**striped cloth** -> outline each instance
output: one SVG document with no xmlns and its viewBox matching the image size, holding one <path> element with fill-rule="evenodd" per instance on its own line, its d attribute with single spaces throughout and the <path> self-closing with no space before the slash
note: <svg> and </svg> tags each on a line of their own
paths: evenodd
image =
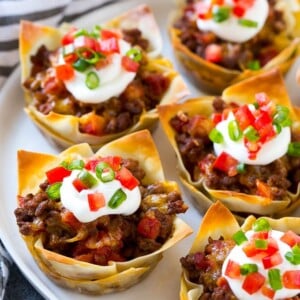
<svg viewBox="0 0 300 300">
<path fill-rule="evenodd" d="M 46 25 L 55 26 L 62 22 L 69 22 L 82 15 L 113 3 L 117 1 L 127 1 L 125 0 L 49 0 L 45 1 L 37 0 L 0 0 L 0 89 L 5 80 L 11 73 L 19 61 L 18 52 L 18 38 L 19 20 L 24 19 L 33 21 L 37 21 Z"/>
</svg>

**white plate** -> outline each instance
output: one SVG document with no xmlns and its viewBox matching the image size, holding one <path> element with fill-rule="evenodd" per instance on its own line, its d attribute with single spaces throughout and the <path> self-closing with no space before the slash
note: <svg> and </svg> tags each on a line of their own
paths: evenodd
<svg viewBox="0 0 300 300">
<path fill-rule="evenodd" d="M 56 153 L 60 151 L 49 143 L 28 118 L 23 109 L 24 103 L 20 82 L 20 69 L 17 69 L 7 81 L 0 95 L 0 143 L 1 147 L 0 166 L 0 189 L 1 193 L 0 224 L 0 236 L 15 262 L 27 278 L 44 297 L 55 300 L 68 299 L 78 300 L 83 299 L 100 299 L 99 297 L 82 295 L 67 289 L 61 288 L 48 279 L 37 267 L 19 234 L 15 219 L 14 212 L 16 205 L 17 175 L 16 170 L 16 153 L 18 149 L 50 153 Z M 195 233 L 166 252 L 163 259 L 152 273 L 139 284 L 122 293 L 101 296 L 101 300 L 108 300 L 117 298 L 125 300 L 140 299 L 146 300 L 159 299 L 178 299 L 179 295 L 180 273 L 180 266 L 179 259 L 187 253 L 194 237 Z M 175 60 L 170 46 L 166 28 L 168 14 L 173 7 L 173 0 L 152 0 L 145 1 L 129 0 L 102 9 L 76 21 L 77 26 L 88 27 L 104 21 L 141 3 L 148 3 L 152 8 L 162 31 L 164 45 L 163 54 L 170 58 L 178 70 L 183 71 Z M 166 178 L 178 181 L 175 154 L 160 127 L 154 133 L 154 137 L 163 162 Z M 196 230 L 201 220 L 201 216 L 194 204 L 193 200 L 183 191 L 186 202 L 189 206 L 189 210 L 181 217 Z M 300 103 L 300 88 L 296 85 L 295 78 L 296 63 L 286 78 L 287 86 L 294 104 Z M 189 85 L 194 95 L 199 95 L 200 91 Z"/>
</svg>

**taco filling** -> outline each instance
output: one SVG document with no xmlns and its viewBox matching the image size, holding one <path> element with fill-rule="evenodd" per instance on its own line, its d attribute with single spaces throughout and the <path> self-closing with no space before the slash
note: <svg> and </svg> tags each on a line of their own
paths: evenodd
<svg viewBox="0 0 300 300">
<path fill-rule="evenodd" d="M 204 185 L 211 189 L 232 191 L 279 200 L 286 198 L 289 192 L 296 193 L 300 179 L 299 175 L 300 157 L 299 149 L 300 143 L 299 136 L 293 127 L 289 109 L 282 105 L 277 105 L 264 93 L 257 93 L 252 104 L 227 103 L 221 97 L 217 97 L 212 101 L 213 112 L 210 116 L 197 114 L 192 116 L 182 111 L 178 112 L 170 121 L 170 125 L 175 132 L 175 138 L 184 166 L 191 176 L 191 180 L 195 182 L 203 180 Z"/>
<path fill-rule="evenodd" d="M 143 186 L 142 181 L 145 176 L 145 172 L 139 165 L 138 161 L 131 159 L 124 159 L 118 156 L 109 156 L 105 157 L 95 157 L 89 160 L 77 159 L 66 161 L 46 172 L 46 180 L 39 185 L 39 190 L 36 194 L 19 195 L 19 207 L 14 211 L 21 235 L 41 238 L 45 249 L 82 261 L 100 265 L 107 265 L 109 261 L 127 261 L 153 252 L 160 248 L 173 233 L 173 222 L 176 214 L 185 212 L 187 208 L 183 201 L 179 192 L 175 189 L 171 182 L 159 182 Z"/>
<path fill-rule="evenodd" d="M 259 218 L 253 224 L 251 230 L 245 232 L 240 230 L 232 234 L 232 239 L 225 239 L 222 237 L 215 239 L 209 238 L 208 243 L 203 252 L 195 252 L 181 258 L 181 263 L 188 280 L 192 282 L 203 286 L 203 291 L 199 299 L 280 299 L 299 299 L 300 293 L 299 277 L 300 273 L 299 246 L 300 236 L 290 230 L 285 232 L 272 229 L 267 219 Z"/>
<path fill-rule="evenodd" d="M 293 27 L 291 15 L 287 16 L 287 4 L 282 1 L 270 0 L 230 1 L 232 0 L 210 1 L 202 0 L 187 0 L 181 11 L 181 14 L 172 26 L 178 31 L 178 35 L 182 44 L 186 47 L 194 54 L 210 62 L 229 69 L 242 71 L 246 69 L 259 70 L 282 51 L 286 47 L 290 44 L 294 37 L 290 33 L 290 28 Z"/>
</svg>

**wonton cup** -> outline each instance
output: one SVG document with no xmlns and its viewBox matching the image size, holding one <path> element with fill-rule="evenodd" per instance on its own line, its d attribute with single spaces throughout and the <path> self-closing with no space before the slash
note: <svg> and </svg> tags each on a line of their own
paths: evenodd
<svg viewBox="0 0 300 300">
<path fill-rule="evenodd" d="M 186 1 L 184 0 L 176 0 L 177 4 L 177 7 L 171 15 L 169 23 L 169 28 L 171 43 L 173 47 L 175 55 L 186 71 L 186 73 L 194 83 L 202 89 L 213 94 L 220 94 L 227 87 L 235 83 L 271 69 L 277 67 L 284 73 L 288 71 L 298 54 L 299 41 L 300 33 L 300 10 L 292 11 L 291 5 L 287 0 L 288 11 L 286 15 L 287 22 L 291 28 L 289 28 L 290 33 L 285 35 L 279 35 L 275 38 L 279 41 L 275 42 L 282 48 L 281 52 L 259 70 L 254 70 L 246 69 L 242 71 L 226 68 L 206 60 L 193 52 L 180 41 L 180 30 L 175 28 L 172 26 L 174 22 L 180 15 Z M 289 38 L 293 36 L 293 40 Z M 292 17 L 294 20 L 291 22 Z"/>
<path fill-rule="evenodd" d="M 80 118 L 77 116 L 52 112 L 46 115 L 38 111 L 33 103 L 33 99 L 28 91 L 24 90 L 25 96 L 25 111 L 32 120 L 44 134 L 61 147 L 65 148 L 78 143 L 88 142 L 94 150 L 102 145 L 123 135 L 142 129 L 152 129 L 156 123 L 158 118 L 157 111 L 155 108 L 142 113 L 137 123 L 121 132 L 110 134 L 104 134 L 100 136 L 79 132 Z M 171 62 L 165 58 L 161 56 L 162 42 L 159 29 L 151 9 L 145 5 L 141 5 L 101 25 L 106 28 L 117 29 L 147 28 L 147 36 L 144 37 L 149 40 L 149 50 L 146 54 L 148 59 L 147 70 L 155 71 L 162 74 L 170 79 L 170 86 L 160 101 L 160 104 L 170 103 L 174 101 L 177 101 L 189 93 L 187 88 L 181 76 L 175 71 Z M 54 28 L 27 21 L 21 21 L 20 26 L 19 44 L 20 48 L 21 76 L 22 83 L 29 77 L 32 65 L 30 57 L 36 53 L 40 46 L 44 45 L 50 50 L 54 50 L 58 48 L 62 37 L 70 28 L 71 24 L 64 24 L 58 28 Z M 83 118 L 89 114 L 85 114 L 81 117 Z M 94 112 L 89 113 L 93 116 Z"/>
<path fill-rule="evenodd" d="M 193 181 L 182 160 L 175 138 L 175 133 L 169 122 L 171 118 L 181 111 L 186 112 L 191 116 L 199 114 L 206 116 L 210 116 L 213 111 L 212 102 L 215 97 L 208 96 L 190 99 L 183 103 L 173 104 L 159 107 L 159 113 L 162 126 L 171 144 L 175 151 L 178 161 L 178 166 L 179 176 L 182 182 L 195 198 L 204 212 L 205 210 L 218 199 L 232 211 L 238 215 L 250 214 L 283 216 L 296 209 L 300 202 L 299 191 L 299 187 L 296 194 L 288 193 L 288 198 L 278 200 L 260 196 L 236 192 L 235 191 L 211 189 L 204 185 L 202 178 L 198 181 Z M 225 89 L 221 97 L 227 102 L 234 102 L 240 104 L 249 104 L 254 102 L 254 94 L 261 92 L 265 92 L 273 102 L 280 104 L 289 108 L 292 121 L 292 127 L 294 131 L 300 131 L 300 109 L 292 106 L 282 77 L 279 71 L 275 69 L 265 73 L 245 80 Z"/>
<path fill-rule="evenodd" d="M 140 281 L 155 267 L 162 257 L 164 251 L 173 246 L 192 232 L 192 229 L 179 218 L 175 216 L 173 227 L 173 233 L 161 248 L 154 252 L 125 262 L 118 262 L 110 261 L 107 266 L 97 265 L 81 261 L 47 250 L 43 246 L 43 241 L 42 236 L 22 236 L 33 257 L 42 271 L 51 279 L 58 284 L 69 288 L 78 290 L 79 292 L 93 294 L 103 294 L 120 291 L 128 288 Z M 106 156 L 115 155 L 125 158 L 132 158 L 139 161 L 140 166 L 147 172 L 142 184 L 151 184 L 160 181 L 165 181 L 160 159 L 150 134 L 148 130 L 143 130 L 119 139 L 105 145 L 94 154 L 89 145 L 85 143 L 76 145 L 69 148 L 58 155 L 54 155 L 31 152 L 23 150 L 18 151 L 18 195 L 26 195 L 29 193 L 36 193 L 39 189 L 39 184 L 45 180 L 45 171 L 57 166 L 62 160 L 69 159 L 73 159 L 88 158 L 94 155 Z M 174 182 L 169 182 L 170 188 L 178 192 L 178 185 Z"/>
<path fill-rule="evenodd" d="M 218 239 L 222 237 L 225 239 L 232 239 L 232 235 L 236 232 L 241 229 L 245 231 L 251 230 L 252 226 L 256 220 L 255 216 L 250 216 L 245 219 L 244 223 L 240 226 L 232 213 L 220 202 L 215 202 L 209 209 L 203 218 L 197 234 L 189 252 L 190 253 L 202 252 L 208 243 L 208 238 Z M 203 287 L 190 281 L 189 280 L 186 273 L 183 271 L 181 276 L 180 299 L 183 300 L 198 300 L 203 291 Z M 272 229 L 285 232 L 290 230 L 300 235 L 300 218 L 294 217 L 285 217 L 278 219 L 273 219 L 268 217 L 263 217 L 271 224 Z"/>
</svg>

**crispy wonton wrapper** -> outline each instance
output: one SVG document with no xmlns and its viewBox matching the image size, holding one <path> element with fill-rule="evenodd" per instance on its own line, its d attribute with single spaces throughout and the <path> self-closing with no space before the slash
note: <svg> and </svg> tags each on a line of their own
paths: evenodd
<svg viewBox="0 0 300 300">
<path fill-rule="evenodd" d="M 28 115 L 47 137 L 48 137 L 61 147 L 65 148 L 77 143 L 88 142 L 93 149 L 97 149 L 102 145 L 123 135 L 142 129 L 152 129 L 158 121 L 157 109 L 153 109 L 142 113 L 138 122 L 131 127 L 122 132 L 98 136 L 79 132 L 80 117 L 72 115 L 67 115 L 51 112 L 46 115 L 38 111 L 33 104 L 33 100 L 29 92 L 25 90 L 25 110 Z M 149 40 L 150 45 L 149 50 L 146 54 L 148 59 L 148 66 L 149 70 L 155 71 L 168 77 L 171 82 L 169 88 L 161 99 L 160 104 L 170 103 L 176 101 L 189 94 L 187 87 L 182 78 L 174 69 L 172 63 L 161 55 L 162 44 L 162 40 L 159 29 L 151 9 L 145 5 L 141 5 L 101 25 L 106 28 L 119 29 L 126 29 L 139 28 L 141 31 L 147 29 L 145 38 Z M 30 74 L 32 65 L 30 60 L 30 56 L 34 55 L 40 46 L 44 45 L 50 50 L 56 50 L 60 45 L 61 37 L 67 32 L 71 25 L 69 24 L 64 24 L 59 28 L 54 28 L 41 25 L 27 21 L 21 21 L 19 41 L 20 48 L 21 76 L 22 84 Z M 82 115 L 83 118 L 88 115 Z M 94 112 L 89 113 L 94 115 Z"/>
<path fill-rule="evenodd" d="M 202 179 L 196 182 L 192 180 L 190 175 L 185 167 L 175 140 L 175 133 L 169 123 L 171 118 L 181 111 L 186 112 L 191 116 L 198 114 L 209 116 L 213 113 L 212 101 L 215 97 L 209 96 L 190 99 L 182 103 L 168 105 L 159 107 L 159 115 L 164 130 L 170 142 L 176 153 L 178 160 L 178 169 L 180 178 L 183 184 L 187 187 L 199 204 L 204 213 L 213 202 L 219 200 L 235 213 L 242 215 L 246 214 L 271 215 L 283 216 L 295 210 L 300 203 L 299 188 L 296 194 L 288 193 L 287 199 L 273 200 L 269 198 L 232 191 L 211 189 L 205 186 Z M 282 77 L 279 70 L 275 69 L 270 71 L 248 79 L 238 83 L 224 90 L 221 98 L 228 102 L 235 102 L 240 104 L 247 103 L 253 103 L 255 94 L 261 92 L 265 92 L 273 102 L 289 107 L 291 118 L 293 122 L 293 131 L 300 131 L 300 109 L 292 106 Z"/>
<path fill-rule="evenodd" d="M 222 203 L 218 201 L 211 206 L 206 213 L 203 218 L 197 234 L 189 252 L 190 253 L 202 252 L 208 243 L 208 238 L 219 239 L 220 237 L 224 237 L 224 239 L 232 239 L 232 235 L 236 232 L 241 229 L 245 231 L 251 230 L 252 226 L 257 219 L 252 215 L 247 217 L 241 226 L 239 224 L 232 213 Z M 184 270 L 181 276 L 180 300 L 198 300 L 203 291 L 203 287 L 190 281 L 187 276 Z M 291 230 L 300 235 L 300 217 L 285 217 L 278 219 L 273 219 L 268 217 L 264 217 L 271 224 L 272 229 L 285 232 Z"/>
<path fill-rule="evenodd" d="M 227 87 L 237 82 L 259 74 L 275 67 L 279 68 L 283 73 L 287 72 L 297 56 L 300 39 L 300 7 L 298 2 L 293 0 L 289 1 L 278 0 L 277 6 L 282 7 L 287 25 L 287 31 L 286 33 L 274 36 L 276 43 L 281 50 L 282 51 L 259 70 L 254 70 L 246 69 L 242 71 L 231 69 L 229 69 L 207 61 L 194 53 L 183 44 L 180 39 L 180 30 L 173 27 L 174 21 L 179 18 L 185 5 L 186 1 L 184 0 L 176 0 L 177 5 L 175 11 L 171 14 L 169 22 L 169 28 L 171 43 L 173 47 L 175 55 L 186 70 L 187 75 L 191 78 L 194 83 L 202 89 L 213 94 L 220 94 Z"/>
<path fill-rule="evenodd" d="M 31 237 L 27 236 L 22 236 L 33 257 L 42 271 L 50 278 L 60 285 L 77 290 L 82 293 L 99 294 L 103 294 L 120 291 L 128 288 L 140 281 L 155 267 L 162 257 L 164 251 L 173 246 L 192 232 L 192 229 L 177 216 L 174 221 L 174 228 L 171 236 L 162 247 L 153 253 L 124 262 L 118 262 L 110 261 L 107 266 L 96 265 L 84 262 L 47 250 L 43 246 L 42 236 Z M 104 146 L 94 154 L 89 145 L 85 143 L 76 145 L 69 148 L 58 155 L 54 155 L 18 150 L 18 195 L 26 196 L 29 193 L 36 193 L 39 189 L 39 184 L 45 180 L 45 171 L 57 166 L 62 160 L 71 159 L 89 158 L 94 155 L 106 156 L 111 155 L 116 155 L 125 158 L 132 158 L 138 160 L 142 168 L 147 172 L 143 182 L 146 185 L 165 180 L 160 159 L 154 143 L 148 130 L 143 130 L 118 139 Z M 166 182 L 170 189 L 179 190 L 178 185 L 174 182 Z"/>
</svg>

